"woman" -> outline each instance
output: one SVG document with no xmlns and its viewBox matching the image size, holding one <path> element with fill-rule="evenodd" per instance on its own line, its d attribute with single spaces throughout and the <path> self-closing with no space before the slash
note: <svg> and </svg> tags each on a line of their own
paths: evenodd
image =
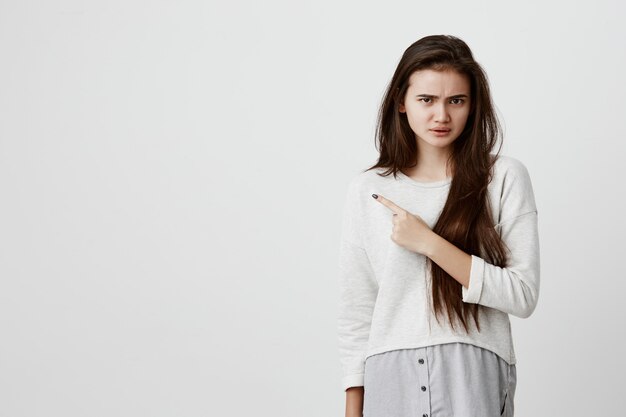
<svg viewBox="0 0 626 417">
<path fill-rule="evenodd" d="M 378 163 L 351 179 L 344 207 L 340 251 L 340 286 L 338 332 L 343 387 L 346 392 L 346 417 L 414 417 L 513 416 L 517 373 L 509 314 L 526 319 L 535 310 L 539 293 L 539 258 L 538 217 L 531 180 L 525 165 L 515 158 L 491 153 L 501 135 L 486 77 L 467 45 L 457 37 L 440 35 L 421 38 L 405 51 L 389 84 L 380 109 L 377 132 Z"/>
</svg>

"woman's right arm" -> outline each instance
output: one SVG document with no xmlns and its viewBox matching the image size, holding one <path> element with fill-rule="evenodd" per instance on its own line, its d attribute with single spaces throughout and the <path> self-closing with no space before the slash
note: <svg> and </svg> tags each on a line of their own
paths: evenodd
<svg viewBox="0 0 626 417">
<path fill-rule="evenodd" d="M 364 391 L 364 387 L 351 387 L 346 390 L 346 402 L 345 417 L 363 417 L 363 407 Z"/>
<path fill-rule="evenodd" d="M 365 363 L 372 317 L 378 291 L 378 283 L 363 243 L 362 234 L 364 225 L 361 216 L 363 199 L 369 197 L 361 193 L 358 181 L 353 180 L 349 186 L 344 206 L 342 228 L 339 250 L 339 275 L 338 336 L 338 344 L 342 375 L 341 385 L 346 393 L 346 417 L 362 417 L 363 406 Z"/>
</svg>

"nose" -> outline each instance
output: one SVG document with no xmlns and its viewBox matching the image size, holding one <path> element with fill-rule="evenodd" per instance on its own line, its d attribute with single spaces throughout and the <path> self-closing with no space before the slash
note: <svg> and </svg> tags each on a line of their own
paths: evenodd
<svg viewBox="0 0 626 417">
<path fill-rule="evenodd" d="M 449 114 L 446 104 L 447 103 L 442 102 L 436 107 L 435 114 L 435 121 L 438 123 L 448 122 L 450 117 L 449 118 Z"/>
</svg>

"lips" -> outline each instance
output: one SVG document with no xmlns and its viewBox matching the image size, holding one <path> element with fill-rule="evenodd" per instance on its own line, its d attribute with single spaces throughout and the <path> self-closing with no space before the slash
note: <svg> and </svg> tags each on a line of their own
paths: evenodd
<svg viewBox="0 0 626 417">
<path fill-rule="evenodd" d="M 438 132 L 448 132 L 452 129 L 446 128 L 436 128 L 434 129 L 430 129 L 430 130 Z"/>
</svg>

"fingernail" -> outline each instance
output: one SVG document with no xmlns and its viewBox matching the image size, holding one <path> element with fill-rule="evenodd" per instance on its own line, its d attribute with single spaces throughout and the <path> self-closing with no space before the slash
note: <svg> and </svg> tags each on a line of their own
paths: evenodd
<svg viewBox="0 0 626 417">
<path fill-rule="evenodd" d="M 379 197 L 375 194 L 372 194 L 372 197 L 376 199 Z"/>
</svg>

